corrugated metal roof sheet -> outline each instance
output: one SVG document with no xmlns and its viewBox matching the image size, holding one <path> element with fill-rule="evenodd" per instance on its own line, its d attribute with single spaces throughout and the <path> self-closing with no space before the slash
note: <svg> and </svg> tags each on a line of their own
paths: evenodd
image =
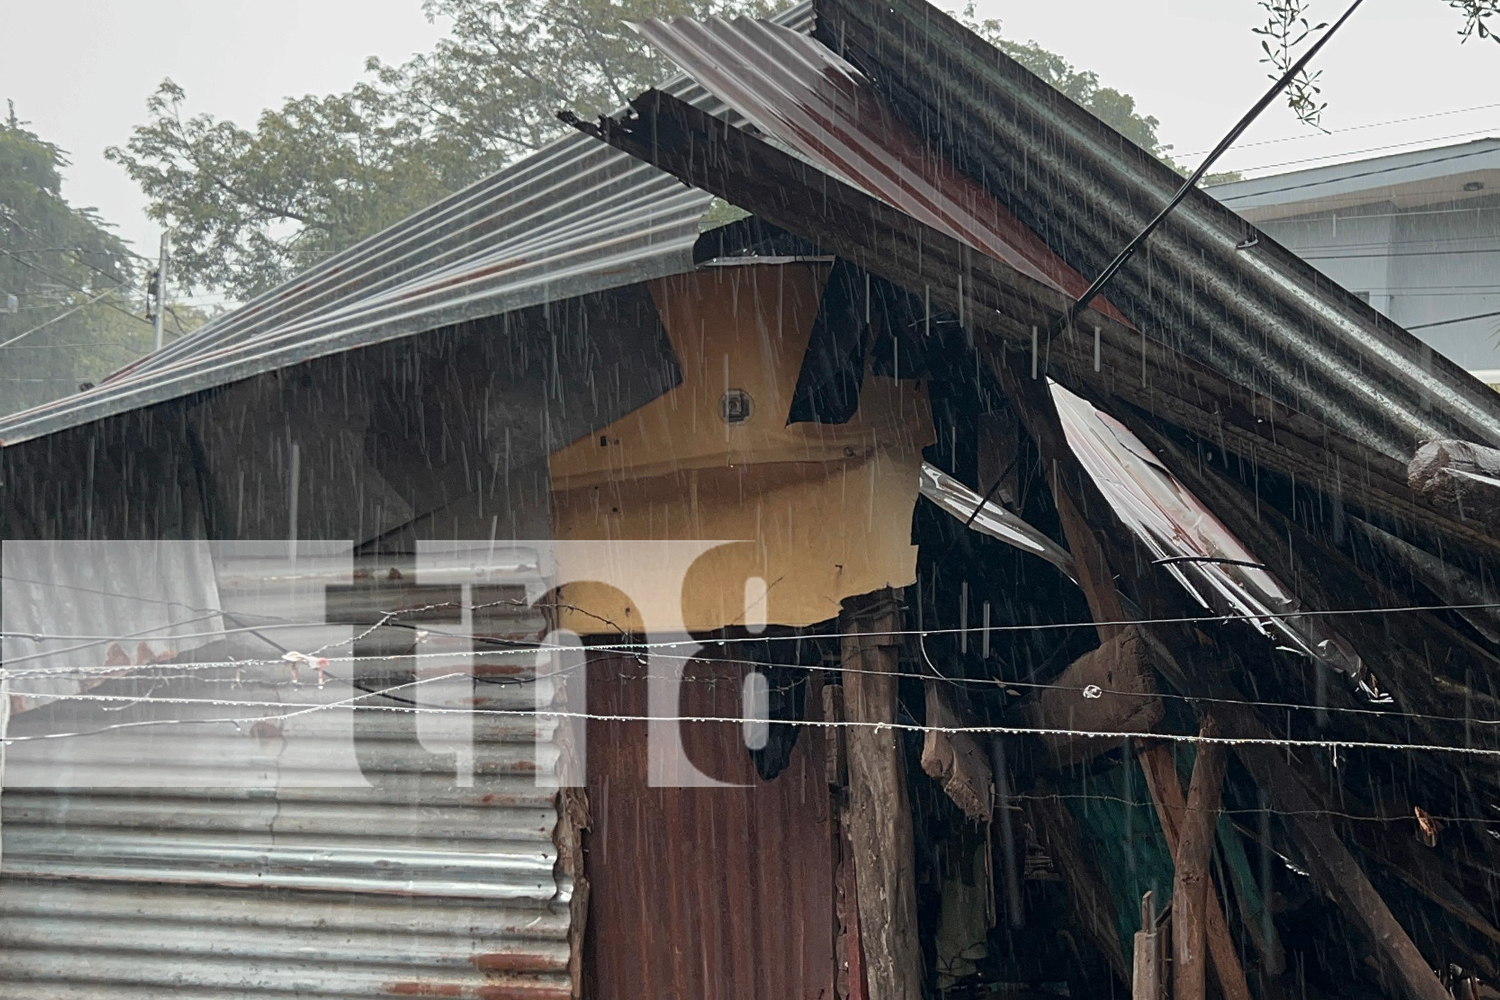
<svg viewBox="0 0 1500 1000">
<path fill-rule="evenodd" d="M 1322 422 L 1326 427 L 1404 465 L 1420 441 L 1444 436 L 1500 445 L 1500 397 L 1361 302 L 1201 191 L 1194 191 L 1109 286 L 1112 299 L 1150 337 Z M 817 38 L 859 67 L 926 139 L 983 184 L 1066 261 L 1085 274 L 1097 274 L 1169 199 L 1181 181 L 1178 174 L 924 0 L 814 0 Z"/>
<path fill-rule="evenodd" d="M 1392 519 L 1409 518 L 1413 503 L 1404 468 L 1419 441 L 1436 437 L 1500 441 L 1500 398 L 1266 238 L 1238 246 L 1253 227 L 1199 193 L 1171 235 L 1158 234 L 1112 293 L 1137 330 L 1099 313 L 1085 314 L 1078 327 L 1100 329 L 1093 351 L 1076 329 L 1038 351 L 1035 327 L 1049 328 L 1066 300 L 1055 289 L 996 258 L 973 252 L 966 242 L 847 181 L 835 167 L 787 156 L 781 148 L 666 95 L 652 92 L 632 102 L 631 115 L 581 127 L 913 291 L 924 290 L 965 325 L 1006 339 L 991 348 L 1031 353 L 1040 368 L 1125 421 L 1163 419 L 1227 451 Z M 875 31 L 890 66 L 878 65 L 873 79 L 901 116 L 920 123 L 932 147 L 969 155 L 966 171 L 1081 272 L 1101 266 L 1170 195 L 1177 175 L 937 11 L 922 4 L 917 14 L 952 26 L 948 48 L 969 47 L 1029 101 L 1018 119 L 1018 98 L 982 89 L 966 63 L 938 81 L 955 92 L 931 105 L 914 105 L 913 84 L 936 87 L 929 64 L 953 59 L 892 8 L 855 6 L 863 22 L 835 31 L 829 18 L 856 16 L 820 6 L 818 36 L 853 41 Z M 793 146 L 797 105 L 821 87 L 817 62 L 787 59 L 779 72 L 799 79 L 793 87 L 772 86 L 757 44 L 739 24 L 719 28 L 742 36 L 719 48 L 710 71 L 756 97 L 773 136 Z M 1425 525 L 1482 547 L 1493 544 L 1477 526 L 1424 506 Z M 994 166 L 968 137 L 970 130 L 996 143 L 1025 141 L 1020 152 Z M 1113 188 L 1077 178 L 1109 171 Z M 1057 177 L 1042 176 L 1031 158 L 1056 169 Z M 878 135 L 864 135 L 874 154 L 882 144 Z"/>
<path fill-rule="evenodd" d="M 985 190 L 927 147 L 913 129 L 899 118 L 857 69 L 809 36 L 744 16 L 731 22 L 716 17 L 703 20 L 649 21 L 638 27 L 642 34 L 690 75 L 763 132 L 783 142 L 811 162 L 919 220 L 1051 287 L 1078 297 L 1089 283 L 1019 222 Z"/>
<path fill-rule="evenodd" d="M 465 321 L 691 270 L 693 246 L 712 197 L 628 155 L 573 134 L 341 253 L 120 372 L 93 389 L 0 420 L 0 446 L 12 444 L 312 359 Z M 686 100 L 721 114 L 724 106 L 684 77 L 666 87 Z M 804 2 L 776 17 L 777 23 L 799 31 L 811 28 L 811 7 Z"/>
</svg>

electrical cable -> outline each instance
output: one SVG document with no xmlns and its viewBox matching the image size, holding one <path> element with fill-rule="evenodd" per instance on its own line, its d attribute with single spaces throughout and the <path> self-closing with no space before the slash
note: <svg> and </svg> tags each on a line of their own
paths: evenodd
<svg viewBox="0 0 1500 1000">
<path fill-rule="evenodd" d="M 1082 730 L 1058 727 L 1005 725 L 937 726 L 913 722 L 848 720 L 776 719 L 778 725 L 830 729 L 862 729 L 954 735 L 1026 735 L 1100 739 L 1142 739 L 1195 744 L 1213 744 L 1233 747 L 1262 746 L 1292 749 L 1305 748 L 1416 751 L 1500 759 L 1500 749 L 1479 747 L 1341 739 L 1301 739 L 1281 737 L 1239 736 L 1095 730 Z M 674 724 L 745 724 L 744 716 L 677 715 L 635 715 L 619 713 L 595 713 L 548 709 L 432 708 L 381 707 L 385 710 L 509 717 L 543 718 L 603 722 Z M 339 707 L 366 698 L 432 681 L 469 676 L 462 671 L 413 681 L 331 703 L 316 703 L 313 707 L 271 716 L 207 719 L 139 720 L 89 731 L 4 737 L 3 743 L 55 739 L 93 735 L 117 729 L 154 725 L 210 724 L 278 721 Z"/>
<path fill-rule="evenodd" d="M 1421 145 L 1425 143 L 1441 143 L 1478 136 L 1487 137 L 1495 135 L 1497 129 L 1487 128 L 1452 134 L 1369 147 L 1341 152 L 1272 163 L 1236 168 L 1241 171 L 1273 170 L 1277 168 L 1347 157 L 1358 157 L 1364 154 Z"/>
<path fill-rule="evenodd" d="M 1500 311 L 1495 311 L 1458 317 L 1437 321 L 1411 325 L 1404 327 L 1408 331 L 1440 327 L 1474 320 L 1500 317 Z"/>
<path fill-rule="evenodd" d="M 1393 165 L 1340 176 L 1336 178 L 1326 178 L 1236 195 L 1230 195 L 1217 199 L 1224 203 L 1276 194 L 1391 173 L 1416 167 L 1460 160 L 1482 155 L 1495 155 L 1495 149 L 1485 149 L 1453 154 L 1424 161 L 1414 164 Z"/>
<path fill-rule="evenodd" d="M 53 324 L 114 293 L 115 289 L 107 289 L 94 298 L 79 304 L 23 332 L 0 343 L 0 348 L 8 347 L 20 340 Z"/>
<path fill-rule="evenodd" d="M 1200 181 L 1218 159 L 1301 72 L 1362 4 L 1364 0 L 1354 0 L 1351 5 L 1273 85 L 1224 137 L 1186 180 L 1167 204 L 1118 254 L 1070 306 L 1063 315 L 1048 331 L 1047 340 L 1049 344 L 1075 321 L 1103 290 L 1114 276 Z"/>
</svg>

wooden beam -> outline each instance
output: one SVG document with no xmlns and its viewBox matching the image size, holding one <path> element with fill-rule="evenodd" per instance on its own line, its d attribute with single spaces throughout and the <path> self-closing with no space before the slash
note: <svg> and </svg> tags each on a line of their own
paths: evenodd
<svg viewBox="0 0 1500 1000">
<path fill-rule="evenodd" d="M 970 819 L 987 822 L 992 819 L 994 786 L 990 762 L 985 747 L 975 735 L 963 732 L 953 733 L 930 729 L 925 734 L 921 760 L 922 768 Z M 929 679 L 925 684 L 926 721 L 929 726 L 951 729 L 972 723 L 960 717 L 957 710 L 949 704 L 949 696 L 939 681 Z"/>
<path fill-rule="evenodd" d="M 1175 859 L 1178 853 L 1188 808 L 1170 749 L 1161 743 L 1143 747 L 1137 755 L 1170 852 Z M 1216 976 L 1226 1000 L 1250 1000 L 1251 994 L 1215 888 L 1209 882 L 1203 913 L 1207 948 Z"/>
<path fill-rule="evenodd" d="M 1324 808 L 1274 747 L 1252 746 L 1237 748 L 1237 755 L 1280 811 L 1290 815 L 1290 827 L 1320 889 L 1330 896 L 1353 925 L 1366 934 L 1385 978 L 1407 1000 L 1445 1000 L 1446 990 L 1328 822 Z M 1130 566 L 1127 532 L 1068 448 L 1050 393 L 1040 380 L 1025 380 L 1004 365 L 995 365 L 997 375 L 1045 457 L 1052 451 L 1060 464 L 1052 480 L 1079 491 L 1085 502 L 1075 509 L 1087 514 L 1089 534 L 1079 539 L 1092 538 L 1109 556 L 1110 565 Z M 1210 667 L 1193 645 L 1191 633 L 1151 625 L 1146 632 L 1158 647 L 1172 682 L 1188 694 L 1202 691 L 1194 676 Z M 1158 751 L 1139 755 L 1166 831 L 1183 809 L 1180 785 L 1169 755 Z M 1182 614 L 1181 593 L 1163 588 L 1160 574 L 1132 574 L 1136 600 L 1148 616 L 1167 619 Z M 1233 735 L 1260 738 L 1271 735 L 1252 709 L 1221 704 L 1214 711 L 1222 720 L 1234 717 Z M 1225 993 L 1229 997 L 1210 922 L 1208 946 Z M 1216 902 L 1208 908 L 1210 921 L 1225 919 Z M 1178 475 L 1192 475 L 1192 469 L 1178 469 Z M 1223 506 L 1203 496 L 1217 511 Z"/>
<path fill-rule="evenodd" d="M 1206 968 L 1205 951 L 1208 899 L 1211 877 L 1209 869 L 1226 765 L 1223 744 L 1205 742 L 1198 745 L 1182 827 L 1182 835 L 1174 854 L 1173 922 L 1174 976 L 1174 1000 L 1206 1000 Z M 1211 737 L 1218 735 L 1212 719 L 1208 716 L 1202 724 L 1201 735 Z"/>
<path fill-rule="evenodd" d="M 1123 599 L 1115 583 L 1116 567 L 1126 565 L 1118 542 L 1128 535 L 1070 448 L 1052 397 L 1044 379 L 1025 379 L 1008 366 L 995 364 L 994 369 L 1009 400 L 1039 448 L 1058 507 L 1062 524 L 1089 607 L 1098 625 L 1101 643 L 1123 634 L 1127 618 Z M 1164 746 L 1146 746 L 1138 755 L 1168 846 L 1175 858 L 1178 849 L 1186 806 L 1170 752 Z M 1209 882 L 1203 911 L 1209 951 L 1219 985 L 1226 1000 L 1253 1000 L 1216 892 Z"/>
<path fill-rule="evenodd" d="M 1164 717 L 1164 708 L 1159 697 L 1145 639 L 1139 626 L 1128 626 L 1070 664 L 1052 684 L 1024 701 L 1024 718 L 1038 728 L 1087 732 L 1138 733 L 1144 736 L 1155 730 Z M 1086 763 L 1119 747 L 1119 739 L 1045 734 L 1041 739 L 1055 767 L 1062 768 Z M 1091 698 L 1082 695 L 1092 685 L 1108 696 Z"/>
<path fill-rule="evenodd" d="M 1306 787 L 1276 747 L 1258 745 L 1236 747 L 1236 754 L 1261 788 L 1267 792 L 1276 811 L 1291 818 L 1288 827 L 1316 883 L 1367 936 L 1373 944 L 1372 955 L 1387 990 L 1411 1000 L 1452 1000 L 1449 994 L 1326 818 L 1326 808 Z M 1235 706 L 1217 706 L 1214 714 L 1235 716 L 1234 735 L 1269 736 L 1251 710 Z"/>
<path fill-rule="evenodd" d="M 849 832 L 854 865 L 858 915 L 870 1000 L 904 1000 L 922 995 L 922 957 L 917 931 L 913 829 L 898 730 L 857 724 L 847 731 L 849 787 Z M 845 715 L 851 723 L 895 723 L 901 616 L 894 594 L 889 589 L 845 601 L 840 617 Z"/>
</svg>

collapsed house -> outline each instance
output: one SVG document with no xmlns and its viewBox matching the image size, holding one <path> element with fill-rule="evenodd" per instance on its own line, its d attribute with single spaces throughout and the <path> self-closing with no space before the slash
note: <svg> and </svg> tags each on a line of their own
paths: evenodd
<svg viewBox="0 0 1500 1000">
<path fill-rule="evenodd" d="M 1076 321 L 1059 319 L 1181 179 L 937 10 L 916 1 L 814 0 L 771 21 L 647 23 L 640 30 L 687 75 L 572 136 L 342 254 L 77 396 L 0 421 L 7 730 L 0 867 L 0 996 L 870 997 L 967 996 L 1479 997 L 1500 986 L 1496 536 L 1500 397 L 1196 191 Z"/>
</svg>

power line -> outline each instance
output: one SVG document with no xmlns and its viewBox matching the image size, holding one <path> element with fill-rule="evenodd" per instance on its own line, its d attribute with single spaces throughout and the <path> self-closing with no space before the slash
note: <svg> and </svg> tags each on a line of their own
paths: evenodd
<svg viewBox="0 0 1500 1000">
<path fill-rule="evenodd" d="M 85 290 L 73 288 L 72 283 L 67 279 L 53 273 L 35 264 L 4 248 L 0 248 L 0 254 L 5 254 L 12 257 L 24 266 L 36 271 L 56 281 L 60 281 L 68 288 L 81 294 L 87 294 Z M 104 304 L 125 315 L 144 323 L 150 323 L 141 317 L 113 303 L 108 302 Z M 116 292 L 122 288 L 129 287 L 122 284 L 116 288 L 109 289 L 106 294 Z M 103 298 L 102 294 L 95 301 Z"/>
<path fill-rule="evenodd" d="M 1339 128 L 1241 144 L 1238 148 L 1244 149 L 1310 139 L 1325 138 L 1327 136 L 1416 121 L 1500 108 L 1500 102 L 1466 108 L 1449 110 L 1395 119 L 1390 119 Z M 1191 157 L 1204 154 L 1209 150 L 1200 150 L 1177 155 Z"/>
<path fill-rule="evenodd" d="M 774 724 L 811 728 L 982 735 L 1025 735 L 1099 739 L 1135 739 L 1235 747 L 1260 746 L 1291 749 L 1390 750 L 1409 752 L 1418 751 L 1493 758 L 1500 757 L 1500 749 L 1479 747 L 1341 739 L 1301 739 L 1285 737 L 1236 736 L 1071 729 L 1059 727 L 1005 725 L 941 726 L 895 721 L 775 719 Z M 354 706 L 356 702 L 372 697 L 389 697 L 389 692 L 446 679 L 471 677 L 470 673 L 458 671 L 370 691 L 329 703 L 308 703 L 296 711 L 272 715 L 203 719 L 150 719 L 117 724 L 88 731 L 4 737 L 5 744 L 96 735 L 113 730 L 160 725 L 238 724 L 285 720 L 317 712 L 346 707 L 414 713 L 561 719 L 599 722 L 744 725 L 745 716 L 676 715 L 657 716 L 541 709 L 444 708 L 421 706 Z M 138 702 L 154 700 L 151 696 L 100 696 Z"/>
<path fill-rule="evenodd" d="M 1485 254 L 1500 254 L 1500 246 L 1484 249 L 1473 248 L 1469 249 L 1419 251 L 1394 251 L 1386 253 L 1322 254 L 1297 254 L 1304 260 L 1374 259 L 1393 257 L 1442 256 Z M 1426 286 L 1430 287 L 1453 287 L 1451 286 Z"/>
<path fill-rule="evenodd" d="M 1496 311 L 1452 318 L 1444 320 L 1407 326 L 1404 328 L 1409 331 L 1450 325 L 1480 319 L 1500 317 L 1500 311 Z"/>
<path fill-rule="evenodd" d="M 92 342 L 88 343 L 60 344 L 25 345 L 17 345 L 7 348 L 11 350 L 46 350 L 84 348 L 114 348 L 136 352 L 128 345 L 115 342 Z"/>
<path fill-rule="evenodd" d="M 113 293 L 115 289 L 107 289 L 94 298 L 79 304 L 7 340 L 0 343 L 0 348 L 8 347 L 17 341 L 69 316 Z"/>
<path fill-rule="evenodd" d="M 1358 157 L 1368 153 L 1379 152 L 1430 143 L 1439 143 L 1453 140 L 1478 136 L 1493 136 L 1499 130 L 1491 128 L 1403 142 L 1368 147 L 1323 155 L 1240 168 L 1243 171 L 1270 170 L 1283 167 L 1349 157 Z"/>
</svg>

